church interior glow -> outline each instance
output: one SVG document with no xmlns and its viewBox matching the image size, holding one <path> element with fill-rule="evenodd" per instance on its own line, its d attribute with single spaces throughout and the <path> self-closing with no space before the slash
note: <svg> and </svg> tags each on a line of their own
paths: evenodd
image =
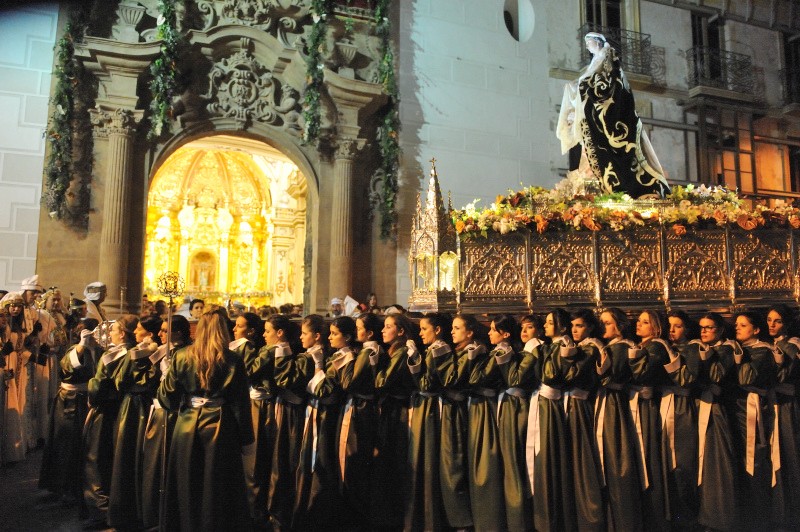
<svg viewBox="0 0 800 532">
<path fill-rule="evenodd" d="M 282 153 L 263 143 L 243 138 L 220 135 L 194 141 L 183 146 L 170 155 L 154 175 L 148 196 L 145 259 L 144 293 L 152 299 L 159 297 L 156 286 L 159 275 L 167 271 L 176 271 L 186 280 L 186 294 L 212 302 L 223 302 L 232 298 L 254 306 L 301 302 L 303 295 L 303 262 L 305 241 L 307 181 L 297 166 Z"/>
</svg>

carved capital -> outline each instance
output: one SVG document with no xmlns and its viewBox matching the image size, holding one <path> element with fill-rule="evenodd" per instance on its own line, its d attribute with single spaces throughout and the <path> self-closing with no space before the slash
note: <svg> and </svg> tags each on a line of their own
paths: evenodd
<svg viewBox="0 0 800 532">
<path fill-rule="evenodd" d="M 117 135 L 132 136 L 135 132 L 136 127 L 142 118 L 143 112 L 120 108 L 109 110 L 98 108 L 89 110 L 91 123 L 95 126 L 95 132 L 98 137 L 107 137 L 110 135 Z"/>
<path fill-rule="evenodd" d="M 357 154 L 361 144 L 363 144 L 363 141 L 359 142 L 359 140 L 355 139 L 344 138 L 338 140 L 335 149 L 335 159 L 341 159 L 350 160 L 354 159 Z"/>
</svg>

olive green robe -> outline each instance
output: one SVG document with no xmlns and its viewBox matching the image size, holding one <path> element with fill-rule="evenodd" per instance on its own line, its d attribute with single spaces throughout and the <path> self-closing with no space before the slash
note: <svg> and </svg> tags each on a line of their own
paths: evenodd
<svg viewBox="0 0 800 532">
<path fill-rule="evenodd" d="M 776 481 L 772 488 L 772 516 L 771 521 L 774 525 L 787 529 L 800 529 L 800 506 L 797 502 L 800 498 L 800 401 L 797 394 L 800 387 L 800 339 L 780 337 L 775 339 L 775 346 L 785 354 L 784 364 L 779 368 L 775 390 L 776 406 L 776 421 L 773 430 L 777 432 L 775 440 L 779 446 L 780 468 L 776 473 Z"/>
<path fill-rule="evenodd" d="M 188 349 L 176 353 L 166 377 L 159 386 L 157 398 L 165 409 L 179 411 L 170 448 L 167 478 L 167 523 L 171 529 L 186 531 L 248 530 L 250 526 L 242 459 L 242 452 L 254 442 L 246 373 L 242 359 L 227 349 L 222 353 L 221 365 L 217 366 L 207 388 L 201 388 L 195 362 Z"/>
</svg>

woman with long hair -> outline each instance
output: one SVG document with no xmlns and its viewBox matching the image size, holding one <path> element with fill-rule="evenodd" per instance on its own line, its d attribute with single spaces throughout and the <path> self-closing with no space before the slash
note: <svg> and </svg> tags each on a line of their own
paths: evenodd
<svg viewBox="0 0 800 532">
<path fill-rule="evenodd" d="M 628 351 L 634 347 L 630 322 L 624 311 L 615 307 L 604 309 L 600 316 L 603 332 L 602 337 L 606 343 L 597 362 L 596 370 L 599 377 L 599 387 L 595 409 L 595 431 L 599 456 L 601 460 L 607 505 L 606 514 L 606 523 L 609 530 L 616 531 L 643 530 L 641 494 L 643 487 L 640 476 L 642 458 L 640 447 L 629 404 L 629 385 L 633 375 L 628 360 Z"/>
<path fill-rule="evenodd" d="M 0 443 L 3 464 L 17 462 L 25 459 L 28 438 L 26 428 L 30 426 L 25 420 L 25 414 L 28 362 L 31 356 L 30 350 L 25 348 L 25 340 L 26 336 L 24 314 L 24 302 L 21 295 L 16 293 L 8 293 L 3 299 L 4 320 L 6 323 L 1 331 L 4 364 L 3 379 L 0 383 L 5 400 L 3 417 L 5 424 L 2 436 L 6 440 Z"/>
<path fill-rule="evenodd" d="M 597 385 L 596 365 L 600 358 L 604 346 L 598 339 L 601 332 L 600 324 L 593 311 L 586 309 L 576 309 L 570 315 L 572 340 L 576 343 L 576 353 L 568 352 L 562 361 L 561 370 L 564 375 L 565 388 L 564 392 L 566 417 L 569 435 L 577 526 L 579 530 L 605 530 L 605 513 L 602 503 L 603 488 L 602 471 L 595 436 L 593 416 L 594 404 L 590 399 L 595 396 Z"/>
<path fill-rule="evenodd" d="M 698 382 L 700 398 L 698 405 L 698 472 L 697 481 L 698 509 L 697 524 L 714 530 L 732 530 L 739 526 L 738 506 L 739 482 L 735 465 L 737 460 L 733 444 L 732 427 L 730 423 L 729 402 L 725 400 L 738 385 L 737 371 L 734 359 L 735 342 L 727 339 L 728 325 L 720 314 L 710 311 L 699 318 L 699 340 L 691 341 L 699 347 L 700 366 Z"/>
<path fill-rule="evenodd" d="M 113 528 L 137 527 L 141 525 L 142 509 L 142 448 L 146 427 L 155 393 L 161 380 L 152 370 L 152 363 L 150 357 L 161 343 L 158 334 L 163 321 L 160 317 L 154 316 L 140 320 L 134 331 L 136 346 L 130 349 L 128 355 L 124 357 L 115 376 L 115 385 L 121 398 L 117 421 L 114 448 L 113 471 L 109 494 L 108 523 Z"/>
<path fill-rule="evenodd" d="M 507 527 L 512 530 L 524 531 L 533 529 L 533 518 L 532 499 L 526 465 L 527 424 L 529 412 L 529 400 L 530 390 L 538 383 L 535 364 L 529 359 L 522 365 L 525 355 L 519 345 L 520 326 L 510 314 L 502 314 L 494 317 L 490 325 L 490 343 L 495 346 L 491 353 L 503 378 L 503 390 L 500 395 L 498 409 L 498 433 L 504 473 L 503 478 Z"/>
<path fill-rule="evenodd" d="M 659 313 L 653 310 L 647 309 L 640 313 L 636 323 L 636 333 L 640 341 L 628 354 L 633 376 L 631 387 L 632 393 L 631 408 L 641 447 L 643 487 L 643 513 L 645 520 L 645 530 L 668 530 L 661 453 L 661 422 L 659 389 L 671 383 L 668 377 L 666 367 L 675 357 L 665 339 L 667 334 L 665 321 Z"/>
<path fill-rule="evenodd" d="M 772 437 L 773 446 L 778 446 L 777 454 L 780 458 L 780 468 L 776 473 L 775 481 L 772 491 L 772 524 L 778 527 L 788 529 L 800 529 L 800 507 L 797 503 L 800 498 L 800 402 L 796 393 L 800 386 L 800 339 L 796 337 L 798 323 L 795 315 L 786 305 L 774 305 L 768 309 L 767 316 L 768 331 L 775 348 L 786 355 L 783 366 L 779 367 L 775 392 L 775 420 Z"/>
<path fill-rule="evenodd" d="M 393 314 L 386 317 L 381 333 L 383 341 L 389 348 L 385 355 L 379 351 L 370 355 L 370 364 L 373 370 L 376 391 L 380 405 L 380 413 L 375 444 L 373 474 L 372 510 L 377 526 L 395 529 L 403 527 L 407 498 L 409 405 L 411 392 L 414 385 L 406 362 L 409 345 L 414 344 L 414 326 L 406 316 L 401 314 Z"/>
<path fill-rule="evenodd" d="M 661 413 L 664 430 L 662 434 L 662 459 L 664 466 L 664 489 L 667 499 L 665 503 L 669 520 L 673 526 L 689 527 L 694 525 L 697 515 L 697 460 L 698 454 L 697 393 L 700 370 L 699 344 L 690 342 L 695 338 L 696 323 L 683 310 L 673 310 L 668 313 L 669 341 L 673 351 L 669 364 L 665 367 L 672 384 L 662 389 Z"/>
<path fill-rule="evenodd" d="M 109 335 L 109 347 L 99 360 L 95 374 L 88 384 L 88 400 L 90 408 L 83 430 L 83 446 L 85 457 L 83 481 L 85 514 L 88 526 L 101 526 L 107 523 L 107 518 L 112 477 L 116 436 L 117 418 L 122 397 L 116 385 L 116 377 L 129 356 L 129 351 L 135 344 L 134 331 L 138 324 L 138 317 L 131 315 L 124 315 L 111 324 Z"/>
<path fill-rule="evenodd" d="M 738 371 L 738 388 L 732 396 L 733 414 L 735 422 L 733 434 L 735 448 L 738 454 L 738 465 L 741 482 L 743 526 L 749 530 L 761 529 L 769 523 L 771 502 L 770 497 L 773 474 L 770 442 L 767 435 L 771 434 L 775 414 L 768 396 L 777 382 L 778 369 L 784 364 L 785 355 L 763 340 L 768 338 L 768 329 L 763 317 L 756 312 L 741 312 L 736 315 L 734 323 L 736 341 L 742 347 L 734 349 L 734 358 Z"/>
<path fill-rule="evenodd" d="M 161 505 L 165 503 L 164 496 L 166 468 L 166 462 L 178 413 L 163 408 L 158 399 L 154 398 L 142 445 L 142 480 L 141 484 L 142 512 L 142 524 L 144 529 L 151 529 L 159 526 L 159 521 Z M 161 345 L 150 356 L 152 378 L 160 384 L 166 377 L 173 359 L 178 351 L 186 349 L 191 343 L 190 325 L 188 319 L 180 315 L 172 315 L 171 325 L 166 321 L 162 322 L 158 335 Z"/>
<path fill-rule="evenodd" d="M 253 441 L 247 378 L 243 360 L 227 348 L 230 341 L 227 319 L 217 310 L 209 310 L 202 315 L 197 326 L 194 345 L 176 352 L 166 376 L 158 389 L 158 400 L 165 409 L 179 411 L 170 448 L 167 483 L 166 523 L 172 528 L 184 531 L 249 530 L 251 526 L 247 502 L 242 457 Z"/>
<path fill-rule="evenodd" d="M 428 313 L 419 320 L 420 338 L 426 349 L 423 355 L 415 348 L 410 348 L 407 354 L 407 364 L 416 388 L 411 396 L 409 452 L 410 468 L 410 497 L 406 517 L 406 530 L 429 530 L 438 529 L 446 525 L 440 480 L 440 441 L 441 437 L 440 396 L 443 387 L 435 367 L 446 357 L 452 355 L 452 348 L 449 343 L 451 323 L 450 317 L 440 313 Z"/>
</svg>

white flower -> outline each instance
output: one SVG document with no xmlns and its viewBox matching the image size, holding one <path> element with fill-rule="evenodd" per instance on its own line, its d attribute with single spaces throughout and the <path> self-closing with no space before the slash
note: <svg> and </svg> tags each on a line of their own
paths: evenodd
<svg viewBox="0 0 800 532">
<path fill-rule="evenodd" d="M 66 112 L 60 103 L 57 106 L 57 112 L 58 110 L 59 114 L 64 115 L 66 114 Z"/>
<path fill-rule="evenodd" d="M 164 14 L 159 14 L 158 18 L 157 19 L 157 26 L 161 26 L 165 24 L 166 22 L 166 18 L 162 15 Z"/>
</svg>

